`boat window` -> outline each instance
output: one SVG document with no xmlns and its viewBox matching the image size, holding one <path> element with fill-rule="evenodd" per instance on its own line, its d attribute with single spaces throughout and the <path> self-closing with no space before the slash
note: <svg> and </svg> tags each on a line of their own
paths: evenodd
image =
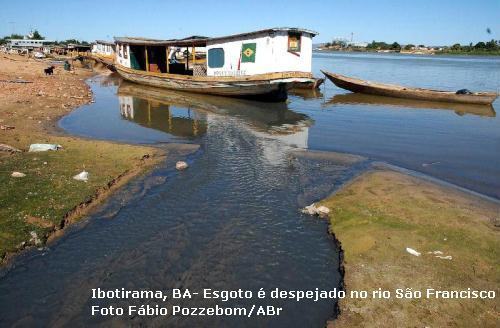
<svg viewBox="0 0 500 328">
<path fill-rule="evenodd" d="M 300 33 L 296 33 L 290 32 L 288 35 L 288 51 L 291 52 L 296 52 L 294 53 L 300 52 L 301 48 L 301 35 Z"/>
<path fill-rule="evenodd" d="M 126 60 L 128 57 L 128 45 L 124 45 L 122 46 L 123 48 L 123 56 Z"/>
<path fill-rule="evenodd" d="M 208 66 L 211 68 L 219 68 L 224 66 L 224 49 L 222 48 L 213 48 L 208 50 Z"/>
</svg>

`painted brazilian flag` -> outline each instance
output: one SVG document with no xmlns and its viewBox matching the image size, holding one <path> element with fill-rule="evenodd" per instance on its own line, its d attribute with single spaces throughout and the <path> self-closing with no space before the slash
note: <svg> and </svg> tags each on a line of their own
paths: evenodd
<svg viewBox="0 0 500 328">
<path fill-rule="evenodd" d="M 242 46 L 242 53 L 241 58 L 242 58 L 241 62 L 255 62 L 256 48 L 256 43 L 244 43 Z"/>
</svg>

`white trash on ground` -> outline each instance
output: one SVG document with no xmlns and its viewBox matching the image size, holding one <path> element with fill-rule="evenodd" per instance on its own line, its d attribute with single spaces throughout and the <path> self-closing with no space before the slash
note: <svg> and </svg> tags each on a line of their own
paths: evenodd
<svg viewBox="0 0 500 328">
<path fill-rule="evenodd" d="M 73 175 L 73 179 L 80 181 L 84 181 L 86 182 L 88 181 L 89 173 L 87 171 L 83 171 L 78 174 L 74 176 Z"/>
<path fill-rule="evenodd" d="M 12 171 L 11 177 L 17 178 L 21 178 L 26 176 L 27 175 L 21 172 L 14 171 L 13 173 Z"/>
<path fill-rule="evenodd" d="M 435 257 L 437 258 L 449 260 L 452 260 L 452 256 L 449 255 L 447 256 L 436 255 Z"/>
<path fill-rule="evenodd" d="M 315 207 L 317 206 L 314 203 L 310 205 L 305 207 L 306 208 L 302 209 L 302 213 L 310 215 L 317 215 L 321 217 L 322 218 L 326 218 L 330 212 L 330 210 L 328 207 L 324 206 Z"/>
<path fill-rule="evenodd" d="M 30 242 L 31 242 L 35 245 L 39 245 L 41 244 L 41 240 L 38 237 L 37 233 L 35 231 L 31 231 L 30 234 L 31 235 Z"/>
<path fill-rule="evenodd" d="M 176 164 L 176 169 L 179 170 L 183 170 L 187 168 L 188 168 L 188 164 L 186 162 L 182 161 L 178 161 Z"/>
<path fill-rule="evenodd" d="M 409 254 L 416 256 L 420 256 L 421 254 L 421 253 L 411 248 L 407 247 L 406 250 Z"/>
<path fill-rule="evenodd" d="M 33 152 L 50 151 L 48 150 L 56 151 L 62 148 L 62 146 L 57 144 L 31 144 L 29 150 L 29 152 Z"/>
</svg>

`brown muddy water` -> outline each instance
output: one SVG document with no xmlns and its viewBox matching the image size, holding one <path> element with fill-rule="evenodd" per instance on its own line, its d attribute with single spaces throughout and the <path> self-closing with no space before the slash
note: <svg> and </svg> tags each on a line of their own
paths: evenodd
<svg viewBox="0 0 500 328">
<path fill-rule="evenodd" d="M 247 289 L 257 293 L 258 289 L 311 290 L 331 290 L 340 286 L 339 253 L 323 221 L 300 214 L 298 209 L 324 197 L 369 166 L 372 160 L 381 160 L 429 175 L 500 199 L 500 122 L 493 108 L 405 102 L 390 99 L 350 95 L 328 83 L 320 92 L 303 92 L 291 95 L 288 104 L 270 104 L 216 97 L 208 97 L 153 89 L 122 82 L 114 77 L 98 77 L 89 82 L 95 94 L 96 103 L 80 108 L 61 120 L 60 126 L 71 134 L 136 143 L 196 143 L 201 148 L 186 158 L 191 167 L 182 173 L 173 169 L 176 160 L 184 158 L 183 153 L 173 150 L 164 166 L 130 183 L 81 224 L 74 226 L 61 238 L 44 250 L 30 252 L 18 258 L 0 277 L 0 326 L 132 325 L 163 326 L 273 326 L 322 327 L 334 313 L 335 301 L 304 302 L 267 300 L 203 301 L 197 298 L 181 301 L 92 300 L 91 288 L 140 290 L 164 290 L 184 287 L 196 291 L 206 288 L 224 290 Z M 450 89 L 499 90 L 500 60 L 491 58 L 429 57 L 373 55 L 314 54 L 315 72 L 321 68 L 368 79 L 418 86 Z M 140 317 L 136 316 L 106 317 L 89 315 L 91 305 L 139 305 L 145 303 L 162 305 L 249 307 L 253 305 L 278 305 L 285 308 L 279 317 Z M 297 149 L 332 151 L 362 155 L 368 159 L 339 154 L 297 153 Z"/>
</svg>

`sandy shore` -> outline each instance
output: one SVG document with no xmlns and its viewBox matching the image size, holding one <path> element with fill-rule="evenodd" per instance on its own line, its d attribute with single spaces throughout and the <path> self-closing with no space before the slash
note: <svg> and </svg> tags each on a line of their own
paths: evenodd
<svg viewBox="0 0 500 328">
<path fill-rule="evenodd" d="M 39 61 L 21 56 L 0 55 L 0 143 L 17 149 L 22 152 L 0 151 L 0 228 L 0 258 L 2 262 L 18 251 L 31 246 L 41 247 L 48 238 L 85 214 L 98 203 L 106 198 L 111 191 L 127 181 L 163 159 L 166 151 L 151 147 L 136 146 L 77 138 L 63 134 L 56 126 L 58 119 L 75 108 L 92 100 L 92 94 L 84 80 L 97 73 L 77 66 L 73 72 L 64 71 L 62 66 L 56 66 L 53 76 L 46 76 L 42 70 L 50 65 L 47 61 Z M 33 153 L 27 152 L 31 143 L 48 143 L 61 145 L 64 149 L 56 151 Z M 76 181 L 72 177 L 83 170 L 89 172 L 89 182 Z M 10 177 L 15 170 L 27 175 L 21 178 Z M 14 80 L 23 80 L 31 83 L 13 83 Z"/>
<path fill-rule="evenodd" d="M 347 297 L 340 301 L 340 317 L 328 325 L 333 327 L 496 327 L 500 319 L 500 302 L 498 296 L 500 281 L 500 205 L 459 191 L 417 178 L 389 170 L 377 170 L 368 172 L 357 178 L 336 194 L 320 203 L 330 208 L 330 230 L 340 242 L 344 255 L 345 285 Z M 496 299 L 448 299 L 427 294 L 430 289 L 437 291 L 466 291 L 471 290 L 496 292 Z M 420 291 L 423 295 L 413 294 L 413 298 L 397 298 L 398 291 Z M 350 298 L 350 291 L 368 291 L 368 298 Z M 389 298 L 377 298 L 372 292 L 380 289 L 391 293 Z M 419 256 L 410 254 L 406 248 L 419 252 Z"/>
</svg>

